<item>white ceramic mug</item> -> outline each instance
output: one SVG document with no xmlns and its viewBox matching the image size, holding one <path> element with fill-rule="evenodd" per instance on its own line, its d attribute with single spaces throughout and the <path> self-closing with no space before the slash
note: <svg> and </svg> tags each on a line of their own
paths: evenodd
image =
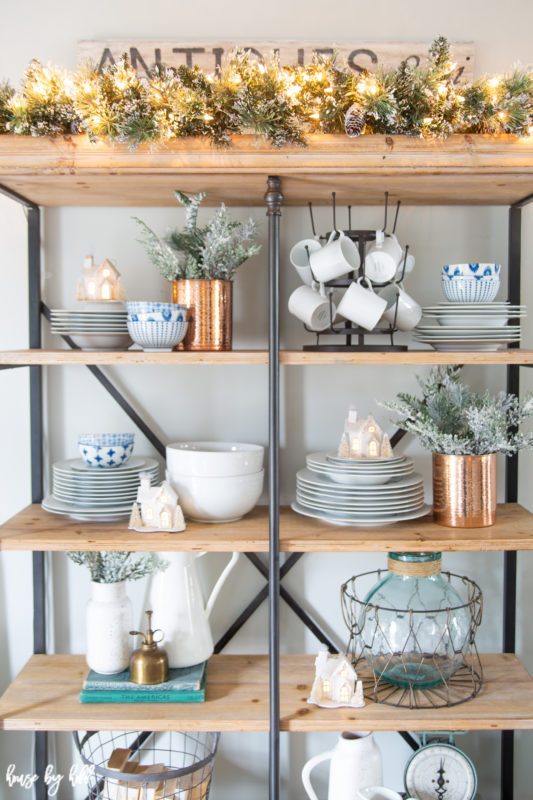
<svg viewBox="0 0 533 800">
<path fill-rule="evenodd" d="M 354 281 L 347 289 L 337 309 L 337 313 L 341 316 L 370 331 L 374 329 L 387 308 L 387 301 L 383 298 L 373 292 L 372 285 L 368 279 L 364 278 L 359 278 L 357 282 Z M 361 284 L 367 283 L 367 289 Z"/>
<path fill-rule="evenodd" d="M 418 302 L 404 291 L 403 284 L 391 284 L 379 292 L 378 296 L 384 299 L 387 303 L 387 308 L 383 314 L 383 316 L 391 325 L 395 323 L 396 328 L 401 331 L 407 331 L 411 330 L 419 323 L 422 316 L 422 309 Z M 398 300 L 396 312 L 396 299 Z"/>
<path fill-rule="evenodd" d="M 411 273 L 415 265 L 415 257 L 409 252 L 405 259 L 405 253 L 402 253 L 395 275 L 393 279 L 398 282 L 404 278 L 402 277 Z M 404 259 L 405 261 L 405 270 L 404 267 Z"/>
<path fill-rule="evenodd" d="M 303 283 L 311 287 L 314 279 L 310 264 L 309 257 L 311 253 L 322 249 L 320 242 L 315 239 L 308 238 L 297 242 L 291 249 L 289 256 L 291 262 Z"/>
<path fill-rule="evenodd" d="M 340 277 L 350 272 L 358 270 L 360 265 L 360 258 L 358 249 L 351 239 L 342 232 L 333 231 L 330 236 L 326 245 L 310 253 L 310 266 L 317 281 L 326 282 Z"/>
<path fill-rule="evenodd" d="M 375 283 L 385 283 L 393 279 L 396 273 L 402 254 L 402 250 L 395 235 L 391 234 L 385 235 L 383 231 L 379 230 L 376 233 L 376 241 L 367 251 L 365 259 L 365 276 Z"/>
<path fill-rule="evenodd" d="M 293 291 L 289 298 L 288 307 L 289 312 L 302 321 L 309 328 L 314 331 L 322 331 L 329 327 L 336 314 L 336 308 L 332 303 L 330 312 L 330 300 L 326 295 L 323 285 L 319 291 L 305 285 L 299 287 Z"/>
</svg>

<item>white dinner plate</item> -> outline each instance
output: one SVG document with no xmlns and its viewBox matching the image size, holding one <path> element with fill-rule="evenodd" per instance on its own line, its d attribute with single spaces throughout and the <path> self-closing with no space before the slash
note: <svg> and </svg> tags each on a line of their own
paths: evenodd
<svg viewBox="0 0 533 800">
<path fill-rule="evenodd" d="M 376 468 L 394 464 L 405 461 L 405 456 L 394 456 L 390 458 L 380 458 L 358 459 L 342 458 L 334 453 L 329 452 L 327 453 L 316 453 L 310 454 L 310 458 L 325 456 L 327 461 L 347 468 Z"/>
<path fill-rule="evenodd" d="M 314 510 L 305 508 L 296 502 L 293 502 L 290 507 L 295 511 L 305 516 L 320 520 L 334 525 L 374 527 L 386 525 L 398 522 L 416 519 L 426 515 L 432 511 L 430 505 L 423 505 L 420 509 L 402 513 L 395 514 L 381 518 L 341 514 L 329 514 L 326 512 L 318 512 Z"/>
<path fill-rule="evenodd" d="M 102 476 L 108 480 L 112 479 L 112 475 L 121 475 L 131 473 L 136 473 L 145 469 L 155 467 L 158 463 L 155 459 L 147 457 L 132 456 L 126 464 L 111 468 L 100 468 L 89 466 L 80 458 L 69 459 L 61 461 L 55 462 L 53 466 L 54 470 L 68 474 L 72 472 Z"/>
</svg>

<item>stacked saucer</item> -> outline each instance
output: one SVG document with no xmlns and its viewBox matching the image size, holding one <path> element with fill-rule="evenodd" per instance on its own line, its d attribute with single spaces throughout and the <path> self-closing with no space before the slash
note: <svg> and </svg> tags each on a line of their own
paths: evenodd
<svg viewBox="0 0 533 800">
<path fill-rule="evenodd" d="M 494 351 L 508 344 L 521 342 L 520 320 L 526 316 L 526 305 L 512 305 L 507 302 L 473 303 L 453 303 L 443 303 L 423 308 L 423 316 L 434 318 L 438 325 L 418 325 L 414 330 L 415 340 L 429 344 L 436 350 L 445 351 Z M 518 324 L 511 324 L 510 320 L 518 320 Z"/>
<path fill-rule="evenodd" d="M 422 475 L 415 473 L 413 463 L 403 456 L 384 459 L 364 459 L 356 460 L 339 458 L 333 454 L 315 453 L 307 457 L 308 468 L 297 471 L 296 501 L 290 506 L 299 513 L 335 524 L 362 526 L 374 526 L 418 518 L 429 513 L 430 508 L 424 503 L 424 491 Z"/>
<path fill-rule="evenodd" d="M 56 334 L 70 336 L 75 344 L 83 350 L 125 350 L 133 343 L 127 328 L 127 312 L 123 303 L 119 302 L 114 304 L 112 309 L 106 310 L 99 308 L 89 308 L 70 310 L 52 309 L 50 313 L 51 331 Z"/>
<path fill-rule="evenodd" d="M 110 469 L 99 470 L 89 466 L 80 458 L 56 462 L 52 468 L 53 481 L 52 494 L 43 500 L 42 505 L 44 509 L 53 513 L 66 514 L 77 520 L 90 521 L 109 521 L 128 518 L 137 496 L 141 473 L 146 473 L 150 476 L 152 485 L 159 484 L 159 465 L 155 459 L 147 457 L 131 457 L 126 464 Z"/>
</svg>

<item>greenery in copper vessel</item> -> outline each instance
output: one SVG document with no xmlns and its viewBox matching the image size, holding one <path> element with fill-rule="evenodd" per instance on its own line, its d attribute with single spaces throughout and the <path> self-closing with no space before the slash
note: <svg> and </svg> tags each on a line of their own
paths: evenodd
<svg viewBox="0 0 533 800">
<path fill-rule="evenodd" d="M 83 551 L 77 552 L 71 551 L 66 554 L 75 564 L 87 567 L 90 571 L 91 581 L 106 584 L 138 580 L 160 570 L 164 570 L 168 566 L 168 562 L 159 562 L 154 554 L 143 554 L 139 556 L 131 552 Z"/>
<path fill-rule="evenodd" d="M 500 452 L 508 456 L 533 445 L 533 433 L 524 433 L 519 430 L 520 424 L 533 414 L 533 395 L 527 395 L 521 402 L 516 396 L 502 392 L 492 396 L 489 392 L 476 393 L 468 386 L 460 382 L 460 366 L 433 367 L 426 379 L 418 378 L 422 391 L 421 397 L 399 392 L 395 400 L 380 403 L 395 413 L 394 421 L 402 429 L 416 435 L 424 448 L 437 453 L 455 455 L 480 455 Z"/>
<path fill-rule="evenodd" d="M 133 217 L 141 228 L 141 242 L 145 247 L 151 260 L 159 269 L 162 275 L 169 280 L 188 279 L 213 279 L 232 280 L 238 267 L 249 258 L 260 252 L 261 246 L 250 244 L 258 237 L 257 227 L 252 218 L 241 222 L 231 219 L 223 203 L 203 228 L 198 226 L 197 221 L 199 206 L 206 195 L 202 192 L 191 197 L 180 191 L 175 191 L 176 199 L 185 207 L 185 229 L 171 231 L 165 239 L 161 239 L 140 219 Z"/>
</svg>

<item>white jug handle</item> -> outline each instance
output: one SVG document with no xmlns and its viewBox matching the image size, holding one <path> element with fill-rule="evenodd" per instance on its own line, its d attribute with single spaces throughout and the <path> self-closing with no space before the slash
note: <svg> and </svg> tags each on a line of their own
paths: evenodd
<svg viewBox="0 0 533 800">
<path fill-rule="evenodd" d="M 230 560 L 222 572 L 214 586 L 207 602 L 205 609 L 206 616 L 209 617 L 219 593 L 230 572 L 238 561 L 240 554 L 239 552 L 233 552 Z"/>
<path fill-rule="evenodd" d="M 332 758 L 333 754 L 333 750 L 327 751 L 312 758 L 305 764 L 302 770 L 301 777 L 304 788 L 310 800 L 319 800 L 312 786 L 310 779 L 310 774 L 314 767 L 323 761 Z"/>
</svg>

